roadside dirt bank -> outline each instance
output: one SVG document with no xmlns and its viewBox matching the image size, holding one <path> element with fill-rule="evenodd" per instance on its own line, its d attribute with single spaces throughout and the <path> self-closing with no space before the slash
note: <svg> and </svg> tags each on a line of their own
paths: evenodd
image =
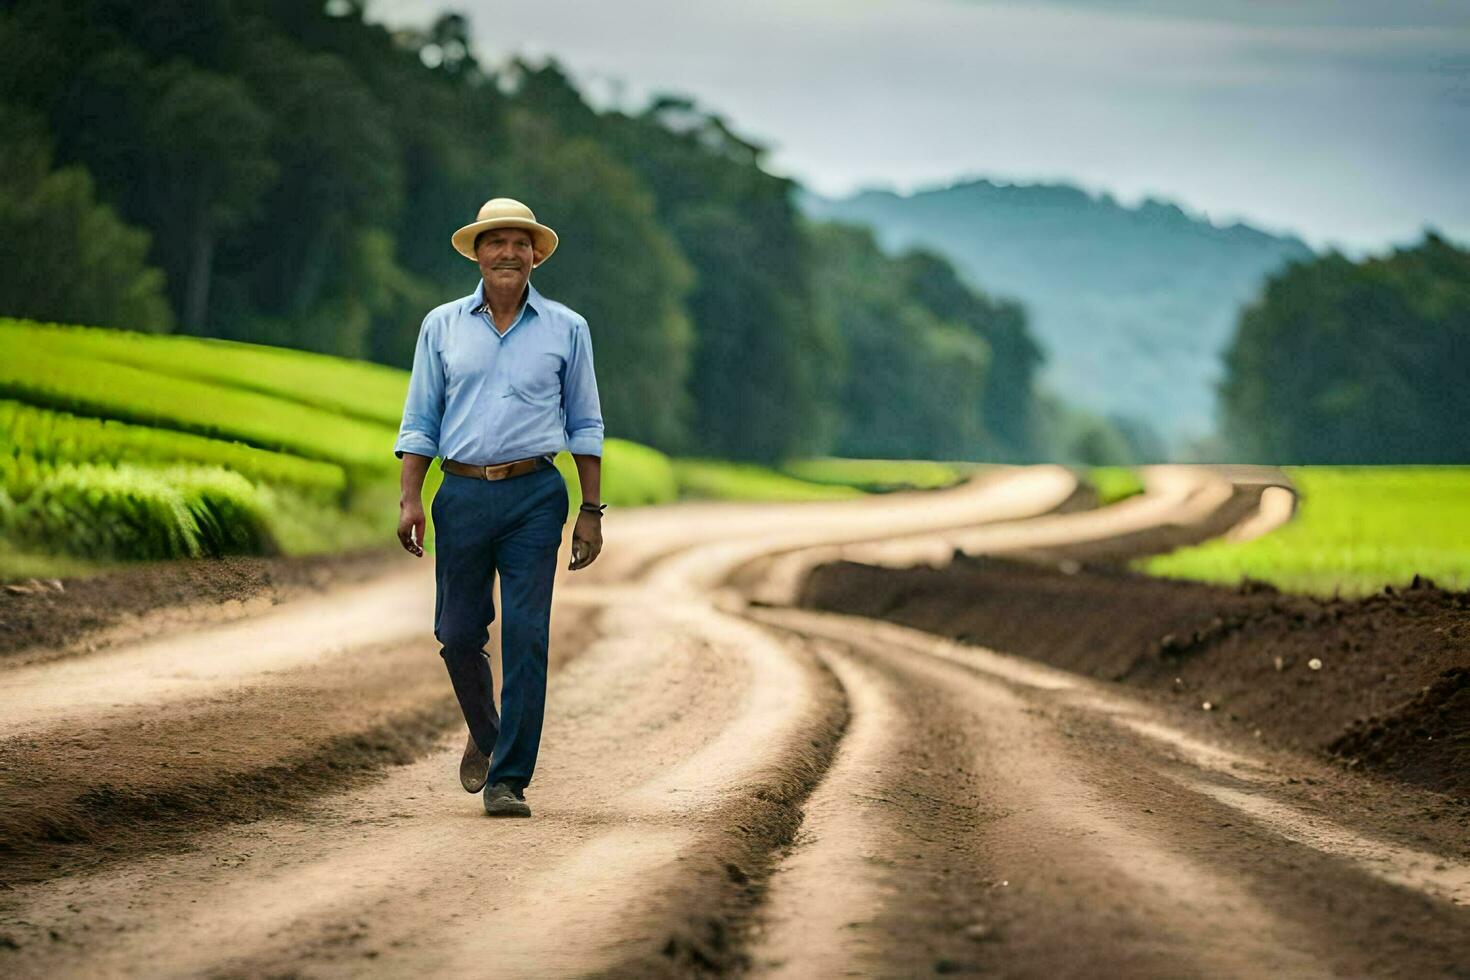
<svg viewBox="0 0 1470 980">
<path fill-rule="evenodd" d="M 1103 566 L 1085 566 L 1071 575 L 1040 564 L 959 556 L 947 567 L 882 568 L 842 561 L 816 567 L 802 585 L 799 606 L 888 620 L 969 643 L 1029 657 L 1079 673 L 1161 692 L 1214 728 L 1247 734 L 1274 746 L 1320 753 L 1349 768 L 1371 771 L 1444 793 L 1464 817 L 1470 809 L 1470 592 L 1446 592 L 1427 582 L 1357 600 L 1326 600 L 1282 594 L 1256 583 L 1232 590 L 1194 583 L 1156 579 Z"/>
<path fill-rule="evenodd" d="M 317 556 L 285 557 L 234 556 L 143 563 L 93 576 L 8 583 L 0 589 L 0 658 L 31 659 L 34 651 L 46 651 L 49 656 L 94 651 L 166 630 L 238 618 L 301 595 L 324 592 L 332 587 L 370 579 L 395 566 L 392 560 L 405 557 L 396 546 Z"/>
<path fill-rule="evenodd" d="M 960 548 L 967 554 L 1003 554 L 1018 560 L 1046 563 L 1062 561 L 1106 565 L 1125 562 L 1146 555 L 1159 554 L 1237 532 L 1253 518 L 1259 520 L 1264 492 L 1272 488 L 1292 489 L 1291 480 L 1279 469 L 1268 466 L 1232 464 L 1209 467 L 1217 477 L 1215 481 L 1199 482 L 1187 479 L 1197 474 L 1182 473 L 1188 487 L 1187 499 L 1196 510 L 1185 520 L 1153 522 L 1094 537 L 1078 536 L 1055 542 L 1039 541 L 1002 550 Z M 1172 481 L 1181 480 L 1180 471 L 1169 467 L 1145 467 L 1142 472 L 1144 483 L 1154 491 L 1128 498 L 1098 513 L 1107 514 L 1147 506 Z M 1095 502 L 1096 493 L 1088 488 Z"/>
</svg>

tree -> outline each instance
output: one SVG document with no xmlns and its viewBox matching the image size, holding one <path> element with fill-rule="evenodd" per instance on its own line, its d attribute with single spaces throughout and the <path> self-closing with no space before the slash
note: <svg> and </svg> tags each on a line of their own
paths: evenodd
<svg viewBox="0 0 1470 980">
<path fill-rule="evenodd" d="M 372 227 L 392 228 L 400 202 L 401 172 L 390 120 L 384 106 L 342 60 L 333 55 L 299 50 L 283 38 L 269 35 L 255 42 L 246 76 L 273 108 L 277 120 L 273 150 L 283 175 L 273 190 L 273 209 L 279 216 L 291 215 L 299 224 L 296 233 L 283 240 L 267 232 L 267 249 L 276 261 L 268 261 L 271 280 L 285 287 L 276 295 L 282 309 L 299 314 L 312 306 L 326 281 L 330 261 L 348 247 L 347 241 L 356 230 Z"/>
<path fill-rule="evenodd" d="M 716 204 L 682 209 L 675 223 L 676 234 L 697 270 L 698 284 L 689 305 L 697 327 L 692 379 L 699 453 L 765 461 L 811 452 L 825 443 L 839 371 L 835 341 L 819 332 L 826 321 L 812 305 L 803 270 L 807 251 L 802 242 L 762 234 L 762 228 Z"/>
<path fill-rule="evenodd" d="M 164 274 L 147 265 L 148 233 L 124 224 L 112 209 L 97 202 L 93 180 L 83 167 L 73 166 L 54 171 L 42 121 L 14 107 L 0 106 L 0 145 L 7 147 L 0 159 L 0 314 L 94 325 L 122 327 L 151 332 L 168 332 L 174 320 L 164 293 Z"/>
<path fill-rule="evenodd" d="M 272 171 L 263 151 L 267 119 L 237 79 L 201 66 L 224 58 L 238 40 L 229 0 L 161 0 L 146 4 L 122 0 L 79 0 L 69 4 L 19 3 L 0 29 L 0 58 L 9 92 L 49 118 L 62 164 L 82 163 L 97 179 L 100 192 L 129 221 L 152 231 L 152 260 L 166 271 L 173 300 L 189 328 L 202 331 L 207 312 L 214 239 L 251 215 Z"/>
<path fill-rule="evenodd" d="M 553 258 L 533 274 L 538 290 L 571 306 L 587 318 L 592 332 L 604 416 L 609 432 L 671 451 L 686 449 L 691 410 L 688 386 L 693 333 L 684 302 L 692 284 L 692 269 L 676 243 L 655 217 L 652 197 L 637 177 L 589 138 L 566 139 L 542 119 L 521 112 L 513 124 L 512 152 L 500 160 L 494 174 L 506 194 L 534 203 L 538 218 L 559 229 L 563 237 Z M 472 284 L 475 268 L 461 259 L 466 284 Z"/>
<path fill-rule="evenodd" d="M 1445 463 L 1470 461 L 1470 436 L 1463 423 L 1470 414 L 1470 390 L 1463 381 L 1470 373 L 1470 254 L 1429 230 L 1419 245 L 1355 263 L 1335 251 L 1313 261 L 1293 263 L 1268 282 L 1260 298 L 1244 310 L 1226 357 L 1226 375 L 1221 388 L 1226 433 L 1238 452 L 1261 461 L 1296 463 Z"/>
<path fill-rule="evenodd" d="M 653 195 L 657 219 L 668 228 L 695 271 L 695 284 L 687 305 L 695 329 L 690 382 L 697 453 L 766 461 L 826 450 L 834 430 L 838 346 L 829 321 L 815 309 L 811 287 L 811 254 L 792 200 L 795 184 L 761 170 L 761 148 L 736 136 L 721 118 L 699 110 L 691 100 L 662 97 L 638 115 L 593 112 L 553 63 L 539 70 L 525 70 L 515 100 L 549 117 L 568 133 L 593 137 L 634 171 Z"/>
<path fill-rule="evenodd" d="M 866 228 L 830 224 L 810 226 L 815 266 L 814 284 L 820 310 L 835 323 L 844 350 L 838 406 L 841 421 L 835 449 L 843 455 L 900 458 L 983 458 L 990 453 L 982 408 L 991 353 L 985 341 L 965 324 L 944 318 L 917 301 L 908 263 L 885 255 Z"/>
<path fill-rule="evenodd" d="M 1043 390 L 1037 396 L 1036 412 L 1040 457 L 1067 464 L 1088 466 L 1131 465 L 1141 461 L 1136 458 L 1125 434 L 1109 419 L 1069 404 L 1053 393 Z"/>
<path fill-rule="evenodd" d="M 8 97 L 45 118 L 63 169 L 79 163 L 97 177 L 97 196 L 152 236 L 149 254 L 190 331 L 311 349 L 407 366 L 423 313 L 471 288 L 475 269 L 449 247 L 448 237 L 489 196 L 520 196 L 565 235 L 558 257 L 536 275 L 538 286 L 587 315 L 594 333 L 609 430 L 671 450 L 768 461 L 846 447 L 849 451 L 1018 458 L 1028 439 L 1031 378 L 1039 358 L 1020 308 L 967 290 L 937 256 L 889 260 L 867 240 L 808 234 L 794 204 L 796 185 L 763 169 L 766 149 L 690 99 L 663 95 L 639 112 L 598 112 L 555 62 L 491 73 L 475 59 L 465 18 L 445 14 L 420 32 L 367 23 L 359 0 L 301 3 L 297 0 L 17 0 L 0 7 L 0 72 Z M 71 308 L 40 290 L 31 309 L 58 316 Z M 87 186 L 76 186 L 71 198 L 91 201 Z"/>
<path fill-rule="evenodd" d="M 1034 459 L 1036 446 L 1034 388 L 1036 374 L 1045 357 L 1028 330 L 1024 308 L 1014 301 L 995 300 L 964 283 L 948 260 L 933 252 L 921 249 L 910 252 L 902 258 L 906 279 L 915 300 L 940 317 L 958 324 L 986 342 L 992 357 L 986 382 L 982 408 L 986 429 L 993 442 L 995 458 L 1019 461 Z"/>
<path fill-rule="evenodd" d="M 147 110 L 141 135 L 146 145 L 146 206 L 157 216 L 164 232 L 157 251 L 182 287 L 174 290 L 185 327 L 196 334 L 206 331 L 216 243 L 220 235 L 237 231 L 260 212 L 264 194 L 278 175 L 277 166 L 267 152 L 272 123 L 240 80 L 205 71 L 175 60 L 153 71 L 148 79 Z"/>
</svg>

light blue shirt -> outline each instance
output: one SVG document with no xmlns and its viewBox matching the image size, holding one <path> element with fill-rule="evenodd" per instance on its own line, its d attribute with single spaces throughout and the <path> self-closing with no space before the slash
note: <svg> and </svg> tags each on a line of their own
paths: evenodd
<svg viewBox="0 0 1470 980">
<path fill-rule="evenodd" d="M 517 317 L 503 335 L 495 327 L 484 301 L 482 279 L 473 294 L 433 309 L 424 320 L 419 333 L 400 430 L 394 449 L 398 459 L 406 452 L 483 466 L 566 451 L 576 454 L 602 455 L 604 429 L 594 371 L 591 339 L 586 319 L 566 306 L 545 298 L 532 285 Z"/>
</svg>

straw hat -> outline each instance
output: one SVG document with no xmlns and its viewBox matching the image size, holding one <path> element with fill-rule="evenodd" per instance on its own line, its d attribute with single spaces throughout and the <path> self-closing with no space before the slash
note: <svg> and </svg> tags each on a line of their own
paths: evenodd
<svg viewBox="0 0 1470 980">
<path fill-rule="evenodd" d="M 477 259 L 474 248 L 475 239 L 483 231 L 505 227 L 526 229 L 531 234 L 534 254 L 533 266 L 538 266 L 550 256 L 557 246 L 559 238 L 552 229 L 537 222 L 534 214 L 527 206 L 516 200 L 507 198 L 496 198 L 488 201 L 479 209 L 477 220 L 457 230 L 452 237 L 452 244 L 459 253 L 473 260 Z"/>
</svg>

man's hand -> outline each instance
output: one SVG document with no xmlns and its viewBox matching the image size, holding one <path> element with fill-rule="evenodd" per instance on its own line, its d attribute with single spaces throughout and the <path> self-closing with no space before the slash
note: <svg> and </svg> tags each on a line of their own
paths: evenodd
<svg viewBox="0 0 1470 980">
<path fill-rule="evenodd" d="M 423 484 L 433 457 L 404 451 L 401 479 L 400 506 L 400 518 L 397 531 L 398 538 L 404 549 L 417 557 L 423 557 L 426 523 L 422 502 Z"/>
<path fill-rule="evenodd" d="M 591 564 L 599 554 L 602 546 L 601 521 L 600 515 L 580 510 L 574 527 L 572 543 L 572 560 L 568 567 L 572 570 L 578 570 Z"/>
<path fill-rule="evenodd" d="M 397 532 L 399 541 L 406 550 L 417 557 L 422 557 L 424 553 L 422 546 L 425 534 L 426 520 L 421 500 L 410 500 L 400 502 L 400 516 Z"/>
</svg>

